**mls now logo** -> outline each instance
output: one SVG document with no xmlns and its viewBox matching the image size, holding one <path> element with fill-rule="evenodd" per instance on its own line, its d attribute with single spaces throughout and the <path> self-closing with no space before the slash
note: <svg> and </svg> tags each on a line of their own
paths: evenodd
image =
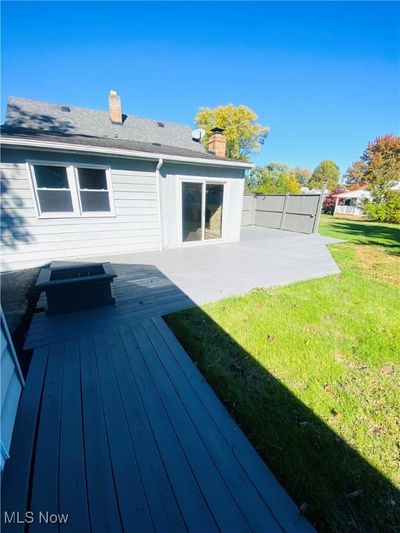
<svg viewBox="0 0 400 533">
<path fill-rule="evenodd" d="M 4 523 L 9 524 L 31 524 L 37 522 L 43 524 L 64 524 L 68 522 L 69 515 L 64 513 L 58 514 L 59 513 L 40 512 L 36 514 L 30 511 L 23 513 L 21 513 L 18 511 L 9 512 L 5 511 L 3 519 Z"/>
</svg>

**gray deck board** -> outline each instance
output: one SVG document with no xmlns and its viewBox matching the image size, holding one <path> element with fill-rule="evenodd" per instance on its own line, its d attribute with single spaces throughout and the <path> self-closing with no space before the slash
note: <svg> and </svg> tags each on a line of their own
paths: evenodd
<svg viewBox="0 0 400 533">
<path fill-rule="evenodd" d="M 74 508 L 75 512 L 63 527 L 63 531 L 73 533 L 88 530 L 90 526 L 87 493 L 83 428 L 82 400 L 80 383 L 81 379 L 79 343 L 75 340 L 65 342 L 64 367 L 60 437 L 59 492 L 59 510 Z"/>
<path fill-rule="evenodd" d="M 49 345 L 47 366 L 47 348 L 36 348 L 23 397 L 18 418 L 22 421 L 32 409 L 27 399 L 38 399 L 37 416 L 30 426 L 32 446 L 23 446 L 14 439 L 11 459 L 6 468 L 3 496 L 6 506 L 11 504 L 26 510 L 43 508 L 70 514 L 67 531 L 94 532 L 141 531 L 173 532 L 188 531 L 199 533 L 216 531 L 235 532 L 313 531 L 251 446 L 161 318 L 153 318 L 109 328 L 100 333 Z M 11 476 L 18 464 L 29 465 L 25 490 L 16 487 Z"/>
<path fill-rule="evenodd" d="M 265 465 L 210 388 L 162 319 L 158 317 L 141 322 L 125 323 L 96 334 L 53 344 L 35 350 L 18 417 L 23 422 L 32 411 L 31 400 L 36 400 L 37 415 L 28 425 L 28 445 L 14 439 L 11 459 L 6 468 L 3 496 L 6 510 L 16 503 L 20 509 L 68 513 L 71 518 L 65 530 L 82 532 L 155 531 L 159 532 L 266 531 L 313 531 Z M 21 489 L 15 484 L 16 464 L 25 475 Z M 26 529 L 35 532 L 37 523 Z"/>
<path fill-rule="evenodd" d="M 282 284 L 334 273 L 338 270 L 326 247 L 327 241 L 316 236 L 299 236 L 252 227 L 241 243 L 114 257 L 113 263 L 118 274 L 113 286 L 117 305 L 48 317 L 42 311 L 46 299 L 41 297 L 24 346 L 34 349 L 31 365 L 19 406 L 11 449 L 11 458 L 6 465 L 2 487 L 3 511 L 45 510 L 69 514 L 69 520 L 62 530 L 88 532 L 151 531 L 177 533 L 184 532 L 308 532 L 313 530 L 256 452 L 162 319 L 164 314 L 228 296 L 242 294 L 254 288 Z M 36 526 L 13 525 L 5 526 L 6 531 L 34 532 Z"/>
<path fill-rule="evenodd" d="M 257 227 L 243 228 L 241 241 L 237 243 L 228 243 L 209 246 L 194 246 L 165 251 L 107 256 L 91 258 L 87 260 L 111 261 L 117 273 L 112 288 L 117 304 L 108 308 L 90 309 L 70 314 L 48 317 L 40 311 L 35 314 L 24 347 L 30 349 L 41 345 L 82 335 L 82 332 L 95 333 L 126 319 L 157 316 L 217 300 L 229 296 L 244 294 L 255 288 L 276 286 L 338 273 L 338 268 L 325 245 L 333 240 L 315 235 L 306 235 Z M 38 304 L 38 311 L 44 307 L 45 299 L 42 295 Z M 76 258 L 82 261 L 86 258 Z"/>
<path fill-rule="evenodd" d="M 97 532 L 122 531 L 118 504 L 115 491 L 113 473 L 110 456 L 107 433 L 104 418 L 101 391 L 97 370 L 96 356 L 92 337 L 86 337 L 80 340 L 81 362 L 81 375 L 85 447 L 86 474 L 91 527 L 93 531 Z"/>
<path fill-rule="evenodd" d="M 145 363 L 151 374 L 152 379 L 160 397 L 163 398 L 164 407 L 170 423 L 178 437 L 179 441 L 196 479 L 219 528 L 226 531 L 231 531 L 236 528 L 241 531 L 246 531 L 248 527 L 239 507 L 233 498 L 210 455 L 196 428 L 182 404 L 178 395 L 171 383 L 168 375 L 163 372 L 154 349 L 142 326 L 134 327 L 134 333 Z"/>
<path fill-rule="evenodd" d="M 12 452 L 9 460 L 7 461 L 2 482 L 2 488 L 7 487 L 7 490 L 2 490 L 1 501 L 3 511 L 11 510 L 24 517 L 29 505 L 30 475 L 35 442 L 35 435 L 46 369 L 48 356 L 48 346 L 37 348 L 33 355 L 30 369 L 20 401 L 12 437 L 11 448 Z M 2 531 L 24 532 L 24 524 L 2 524 Z"/>
<path fill-rule="evenodd" d="M 197 395 L 196 390 L 179 365 L 164 338 L 167 328 L 163 321 L 158 322 L 159 330 L 152 321 L 148 320 L 142 324 L 160 359 L 160 363 L 164 368 L 177 395 L 188 414 L 195 425 L 195 429 L 208 451 L 221 476 L 229 486 L 232 496 L 240 507 L 247 522 L 252 530 L 261 531 L 268 525 L 273 528 L 276 523 L 272 512 L 263 502 L 261 497 L 248 477 L 245 470 L 233 454 L 226 454 L 226 448 L 230 445 L 225 439 L 219 426 L 220 420 L 216 423 L 204 405 L 201 397 Z"/>
<path fill-rule="evenodd" d="M 188 381 L 214 422 L 215 426 L 223 436 L 227 446 L 232 452 L 234 456 L 245 472 L 248 480 L 253 486 L 282 526 L 285 531 L 310 531 L 310 527 L 306 520 L 299 514 L 295 505 L 286 492 L 263 462 L 244 434 L 233 420 L 195 365 L 194 365 L 181 345 L 162 319 L 158 317 L 151 319 L 169 348 L 170 355 L 175 359 Z"/>
<path fill-rule="evenodd" d="M 132 331 L 130 327 L 124 325 L 120 330 L 122 341 L 127 354 L 129 363 L 138 386 L 142 400 L 145 404 L 148 417 L 165 465 L 176 497 L 186 524 L 189 530 L 194 532 L 211 531 L 217 531 L 216 523 L 206 503 L 203 495 L 193 474 L 184 452 L 180 444 L 178 437 L 170 423 L 162 400 L 153 384 L 148 368 L 144 363 L 143 358 Z"/>
<path fill-rule="evenodd" d="M 59 475 L 60 429 L 63 382 L 64 344 L 52 344 L 50 348 L 46 375 L 44 384 L 37 438 L 36 443 L 36 450 L 33 467 L 32 496 L 31 509 L 35 516 L 39 516 L 40 511 L 54 513 L 58 511 L 59 505 Z M 39 531 L 43 527 L 36 519 L 29 528 L 34 532 Z M 58 531 L 58 524 L 47 524 L 49 531 Z"/>
<path fill-rule="evenodd" d="M 104 335 L 100 334 L 94 338 L 96 357 L 102 396 L 103 407 L 115 486 L 123 528 L 127 532 L 141 531 L 145 532 L 153 531 L 152 519 L 148 508 L 141 477 L 136 461 L 135 451 L 132 444 L 124 411 L 110 356 Z"/>
<path fill-rule="evenodd" d="M 143 473 L 143 485 L 147 497 L 151 502 L 152 516 L 156 530 L 164 530 L 178 533 L 186 530 L 172 487 L 168 478 L 156 440 L 149 422 L 144 403 L 141 399 L 134 376 L 130 367 L 121 337 L 116 329 L 107 332 L 107 343 L 109 347 L 116 373 L 118 377 L 118 383 L 130 433 L 135 451 L 139 467 Z"/>
</svg>

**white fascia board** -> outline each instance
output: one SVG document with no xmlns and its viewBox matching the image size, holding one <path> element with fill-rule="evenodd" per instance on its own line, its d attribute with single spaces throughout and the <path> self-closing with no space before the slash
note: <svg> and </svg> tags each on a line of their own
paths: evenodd
<svg viewBox="0 0 400 533">
<path fill-rule="evenodd" d="M 115 148 L 100 147 L 65 143 L 61 142 L 53 142 L 30 139 L 19 139 L 3 136 L 0 140 L 0 144 L 17 148 L 33 148 L 45 150 L 53 150 L 95 154 L 112 156 L 117 157 L 125 157 L 138 159 L 157 160 L 163 159 L 164 162 L 178 162 L 211 166 L 217 166 L 249 169 L 253 167 L 253 164 L 240 161 L 230 161 L 214 159 L 208 159 L 192 157 L 145 152 Z"/>
</svg>

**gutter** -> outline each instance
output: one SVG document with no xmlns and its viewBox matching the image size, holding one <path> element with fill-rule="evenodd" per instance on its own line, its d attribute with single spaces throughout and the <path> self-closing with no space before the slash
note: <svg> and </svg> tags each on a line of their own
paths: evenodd
<svg viewBox="0 0 400 533">
<path fill-rule="evenodd" d="M 241 161 L 230 161 L 215 159 L 209 159 L 193 157 L 153 153 L 123 149 L 70 144 L 61 142 L 53 142 L 29 139 L 20 139 L 4 136 L 0 140 L 0 144 L 17 148 L 33 148 L 45 150 L 60 150 L 72 152 L 85 153 L 123 157 L 146 160 L 156 160 L 166 162 L 178 162 L 211 166 L 216 166 L 247 169 L 253 168 L 253 164 Z"/>
<path fill-rule="evenodd" d="M 156 179 L 157 199 L 157 203 L 159 222 L 159 248 L 161 252 L 163 248 L 162 237 L 162 223 L 161 214 L 162 216 L 161 207 L 160 184 L 160 170 L 163 164 L 163 159 L 159 157 L 159 160 L 157 164 L 155 173 Z"/>
</svg>

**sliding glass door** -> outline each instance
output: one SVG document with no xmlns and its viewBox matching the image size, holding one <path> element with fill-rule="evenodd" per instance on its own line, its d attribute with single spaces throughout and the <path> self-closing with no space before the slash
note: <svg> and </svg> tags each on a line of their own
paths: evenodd
<svg viewBox="0 0 400 533">
<path fill-rule="evenodd" d="M 182 185 L 182 238 L 183 242 L 197 241 L 202 240 L 202 200 L 203 192 L 202 194 L 203 183 L 183 182 Z"/>
<path fill-rule="evenodd" d="M 222 221 L 223 207 L 224 185 L 204 182 L 182 182 L 182 241 L 185 242 L 209 240 L 222 238 Z"/>
</svg>

